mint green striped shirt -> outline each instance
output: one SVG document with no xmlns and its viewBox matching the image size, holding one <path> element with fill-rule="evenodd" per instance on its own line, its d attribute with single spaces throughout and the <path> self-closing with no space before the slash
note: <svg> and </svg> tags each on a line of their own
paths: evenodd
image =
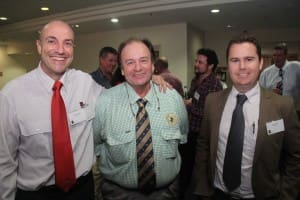
<svg viewBox="0 0 300 200">
<path fill-rule="evenodd" d="M 100 155 L 100 170 L 105 178 L 127 188 L 138 188 L 137 175 L 136 142 L 135 126 L 136 122 L 135 118 L 138 108 L 136 101 L 140 98 L 129 84 L 125 83 L 104 91 L 98 98 L 96 104 L 96 112 L 93 124 L 96 155 Z M 145 98 L 148 102 L 146 107 L 150 120 L 153 144 L 154 157 L 156 176 L 157 187 L 161 187 L 167 185 L 175 179 L 180 170 L 181 160 L 178 148 L 179 143 L 185 143 L 187 139 L 188 123 L 186 109 L 181 96 L 174 90 L 168 90 L 164 93 L 159 92 L 158 87 L 151 83 L 151 88 Z"/>
</svg>

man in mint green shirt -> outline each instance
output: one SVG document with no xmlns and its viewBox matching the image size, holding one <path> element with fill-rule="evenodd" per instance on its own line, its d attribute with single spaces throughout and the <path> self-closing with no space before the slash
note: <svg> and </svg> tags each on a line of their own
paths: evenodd
<svg viewBox="0 0 300 200">
<path fill-rule="evenodd" d="M 96 114 L 93 126 L 94 132 L 95 149 L 100 157 L 100 170 L 103 175 L 105 180 L 103 184 L 102 191 L 104 199 L 118 200 L 135 199 L 178 199 L 178 174 L 180 169 L 181 161 L 180 155 L 178 151 L 178 144 L 186 142 L 188 127 L 188 122 L 186 110 L 181 96 L 174 90 L 168 90 L 164 93 L 160 93 L 158 87 L 152 83 L 151 79 L 154 68 L 154 57 L 152 44 L 148 40 L 130 39 L 120 45 L 119 52 L 122 70 L 122 74 L 125 76 L 126 82 L 103 92 L 98 98 L 96 104 Z M 155 183 L 153 189 L 141 190 L 138 175 L 136 137 L 136 116 L 139 108 L 137 102 L 140 98 L 147 101 L 145 108 L 150 120 L 152 142 L 153 148 Z"/>
</svg>

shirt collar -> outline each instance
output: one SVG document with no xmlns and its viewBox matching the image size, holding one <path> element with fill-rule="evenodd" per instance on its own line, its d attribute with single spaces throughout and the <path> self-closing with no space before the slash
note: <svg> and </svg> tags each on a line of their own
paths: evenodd
<svg viewBox="0 0 300 200">
<path fill-rule="evenodd" d="M 286 60 L 283 66 L 282 67 L 282 68 L 277 67 L 274 63 L 274 65 L 278 72 L 280 69 L 284 70 L 287 66 L 289 63 L 289 62 L 290 61 Z"/>
<path fill-rule="evenodd" d="M 55 80 L 54 80 L 49 76 L 45 73 L 41 67 L 41 62 L 40 62 L 37 68 L 38 77 L 40 77 L 41 81 L 41 82 L 48 92 L 52 92 L 52 88 L 54 84 Z M 63 84 L 62 90 L 67 90 L 66 87 L 68 83 L 67 73 L 66 72 L 70 69 L 67 69 L 67 70 L 63 75 L 60 80 Z"/>
<path fill-rule="evenodd" d="M 137 105 L 136 101 L 141 98 L 127 82 L 125 82 L 124 85 L 125 88 L 128 93 L 128 98 L 131 105 Z M 146 104 L 150 106 L 155 104 L 156 99 L 155 90 L 157 91 L 157 87 L 154 85 L 152 81 L 150 81 L 150 89 L 147 94 L 144 98 L 145 99 L 149 102 Z"/>
<path fill-rule="evenodd" d="M 255 86 L 244 94 L 247 96 L 247 101 L 249 101 L 249 103 L 253 103 L 255 102 L 257 98 L 254 98 L 260 93 L 260 89 L 258 81 Z M 232 85 L 232 89 L 230 95 L 230 97 L 231 95 L 233 99 L 234 98 L 239 94 L 240 94 L 237 89 L 233 86 Z"/>
</svg>

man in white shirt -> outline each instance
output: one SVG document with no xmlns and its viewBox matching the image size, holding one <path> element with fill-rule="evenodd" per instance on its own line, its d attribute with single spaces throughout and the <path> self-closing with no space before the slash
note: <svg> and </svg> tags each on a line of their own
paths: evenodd
<svg viewBox="0 0 300 200">
<path fill-rule="evenodd" d="M 273 58 L 274 64 L 264 69 L 261 74 L 259 80 L 260 85 L 264 88 L 273 90 L 274 92 L 284 96 L 289 96 L 293 97 L 296 109 L 299 117 L 300 117 L 300 62 L 296 61 L 288 61 L 287 58 L 288 49 L 285 43 L 280 43 L 274 47 Z"/>
<path fill-rule="evenodd" d="M 68 69 L 73 59 L 74 41 L 74 33 L 71 27 L 63 21 L 56 20 L 50 22 L 43 27 L 40 32 L 40 36 L 36 43 L 38 52 L 41 58 L 37 68 L 20 77 L 8 83 L 3 89 L 0 98 L 1 115 L 0 120 L 0 150 L 1 154 L 0 163 L 0 199 L 2 200 L 67 199 L 77 200 L 82 199 L 94 199 L 94 187 L 91 169 L 94 162 L 94 153 L 92 127 L 92 120 L 94 117 L 94 110 L 96 97 L 101 93 L 102 87 L 95 82 L 89 74 L 73 69 Z M 53 130 L 51 121 L 51 101 L 53 94 L 53 84 L 58 81 L 62 84 L 60 92 L 64 103 L 67 115 L 67 121 L 69 132 L 69 144 L 71 143 L 75 173 L 75 183 L 70 184 L 70 189 L 64 190 L 57 186 L 55 171 L 56 166 L 53 152 L 54 146 Z"/>
</svg>

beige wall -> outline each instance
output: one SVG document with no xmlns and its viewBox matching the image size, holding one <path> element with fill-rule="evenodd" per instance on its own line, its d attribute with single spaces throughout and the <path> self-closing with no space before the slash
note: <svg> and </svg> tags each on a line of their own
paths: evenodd
<svg viewBox="0 0 300 200">
<path fill-rule="evenodd" d="M 203 35 L 205 35 L 202 32 L 196 29 L 191 26 L 188 26 L 188 35 L 187 39 L 188 53 L 188 59 L 187 72 L 188 82 L 183 85 L 186 85 L 188 89 L 190 85 L 190 83 L 194 75 L 194 61 L 196 57 L 196 53 L 198 49 L 204 47 L 203 43 L 204 43 Z"/>
<path fill-rule="evenodd" d="M 25 66 L 21 63 L 19 58 L 13 54 L 9 55 L 7 53 L 7 46 L 5 45 L 1 46 L 0 47 L 0 72 L 2 72 L 2 76 L 0 76 L 0 88 L 2 88 L 6 83 L 7 82 L 13 79 L 18 76 L 22 75 L 22 74 L 26 73 L 27 70 Z"/>
</svg>

